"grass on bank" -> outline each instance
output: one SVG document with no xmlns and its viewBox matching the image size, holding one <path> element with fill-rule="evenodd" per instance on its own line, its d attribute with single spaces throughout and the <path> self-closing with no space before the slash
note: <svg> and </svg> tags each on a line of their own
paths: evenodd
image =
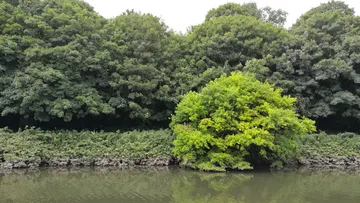
<svg viewBox="0 0 360 203">
<path fill-rule="evenodd" d="M 172 144 L 174 138 L 170 130 L 159 130 L 122 132 L 98 132 L 84 131 L 80 132 L 74 131 L 61 131 L 51 132 L 34 129 L 29 129 L 17 132 L 12 132 L 6 129 L 0 129 L 0 152 L 3 151 L 4 160 L 29 160 L 33 161 L 44 160 L 48 160 L 54 158 L 145 158 L 171 156 Z"/>
</svg>

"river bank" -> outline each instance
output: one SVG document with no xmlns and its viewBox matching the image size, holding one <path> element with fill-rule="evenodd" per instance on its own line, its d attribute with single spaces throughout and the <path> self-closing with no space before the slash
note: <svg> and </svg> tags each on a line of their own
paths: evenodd
<svg viewBox="0 0 360 203">
<path fill-rule="evenodd" d="M 137 166 L 151 167 L 166 166 L 173 166 L 178 165 L 178 161 L 172 157 L 156 157 L 154 158 L 140 158 L 136 159 L 118 158 L 112 159 L 108 158 L 86 159 L 55 159 L 38 161 L 20 160 L 7 160 L 3 162 L 0 162 L 0 169 L 24 169 L 29 168 L 31 169 L 43 167 L 56 168 L 62 168 L 69 167 L 67 168 L 86 167 L 107 167 L 120 168 L 120 169 Z M 306 158 L 298 159 L 292 164 L 285 167 L 288 169 L 297 169 L 301 168 L 308 169 L 360 169 L 360 157 L 344 157 L 340 158 L 324 157 L 314 157 L 312 158 L 308 157 Z"/>
<path fill-rule="evenodd" d="M 121 132 L 62 131 L 50 132 L 33 129 L 29 129 L 22 131 L 14 132 L 4 129 L 0 129 L 0 168 L 5 169 L 14 169 L 48 167 L 52 168 L 75 167 L 108 167 L 123 168 L 135 166 L 165 166 L 178 165 L 178 161 L 173 157 L 172 153 L 174 137 L 170 130 L 160 130 Z M 337 168 L 341 169 L 352 168 L 360 168 L 360 136 L 353 133 L 346 133 L 330 135 L 324 133 L 307 135 L 302 140 L 300 146 L 299 155 L 294 159 L 289 161 L 287 168 Z"/>
<path fill-rule="evenodd" d="M 329 168 L 348 169 L 355 169 L 359 168 L 360 170 L 360 157 L 340 157 L 336 158 L 330 157 L 305 157 L 307 158 L 298 159 L 298 165 L 299 167 L 310 168 L 320 168 L 325 169 Z"/>
<path fill-rule="evenodd" d="M 307 167 L 320 168 L 360 168 L 360 135 L 353 133 L 327 134 L 325 133 L 320 133 L 314 134 L 307 135 L 303 138 L 301 142 L 299 155 L 297 159 L 297 164 L 303 166 Z"/>
<path fill-rule="evenodd" d="M 20 160 L 8 160 L 0 163 L 0 168 L 5 169 L 22 169 L 27 168 L 50 167 L 110 167 L 125 168 L 135 166 L 168 166 L 176 164 L 176 160 L 171 157 L 158 157 L 154 158 L 150 158 L 128 159 L 124 158 L 112 159 L 107 158 L 89 159 L 55 159 L 38 161 Z"/>
<path fill-rule="evenodd" d="M 48 167 L 69 167 L 88 166 L 111 167 L 146 166 L 166 166 L 175 164 L 175 161 L 172 157 L 172 149 L 173 137 L 172 132 L 168 130 L 119 132 L 63 131 L 50 132 L 31 129 L 18 132 L 14 132 L 4 129 L 0 129 L 0 168 L 9 169 L 25 168 Z"/>
</svg>

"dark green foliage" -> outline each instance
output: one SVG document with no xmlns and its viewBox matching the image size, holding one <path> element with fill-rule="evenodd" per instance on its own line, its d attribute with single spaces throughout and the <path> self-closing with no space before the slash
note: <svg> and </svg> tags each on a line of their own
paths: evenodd
<svg viewBox="0 0 360 203">
<path fill-rule="evenodd" d="M 288 32 L 283 28 L 276 26 L 272 23 L 266 22 L 251 15 L 246 13 L 236 12 L 232 15 L 217 15 L 216 12 L 227 12 L 227 7 L 235 7 L 241 10 L 244 8 L 236 4 L 227 4 L 217 10 L 210 11 L 209 14 L 217 16 L 193 28 L 186 36 L 186 41 L 189 45 L 190 49 L 185 57 L 187 64 L 182 70 L 191 79 L 187 81 L 188 90 L 198 90 L 210 81 L 221 76 L 223 74 L 229 74 L 233 71 L 240 70 L 244 67 L 248 60 L 256 59 L 271 58 L 280 56 L 284 50 L 284 46 L 289 36 Z"/>
<path fill-rule="evenodd" d="M 186 35 L 175 34 L 159 18 L 152 15 L 128 11 L 113 19 L 106 19 L 96 13 L 90 5 L 80 0 L 0 0 L 0 125 L 16 129 L 28 125 L 51 129 L 59 128 L 78 129 L 156 128 L 168 126 L 170 117 L 181 97 L 189 91 L 198 91 L 210 81 L 224 74 L 229 75 L 234 71 L 250 72 L 255 74 L 257 79 L 268 82 L 283 89 L 285 93 L 297 98 L 296 106 L 300 114 L 315 119 L 320 130 L 343 131 L 359 131 L 360 117 L 360 108 L 358 104 L 360 100 L 360 18 L 344 2 L 332 1 L 312 9 L 299 18 L 295 25 L 287 31 L 282 26 L 286 20 L 286 12 L 268 7 L 259 9 L 255 3 L 236 4 L 228 3 L 211 10 L 202 24 L 192 27 Z"/>
<path fill-rule="evenodd" d="M 358 104 L 360 100 L 359 90 L 360 52 L 359 53 L 360 41 L 360 17 L 354 15 L 354 11 L 342 2 L 335 1 L 331 1 L 313 9 L 302 16 L 290 30 L 290 36 L 286 41 L 285 48 L 281 56 L 269 57 L 247 61 L 248 65 L 243 71 L 255 73 L 258 79 L 264 81 L 266 80 L 285 90 L 284 93 L 297 97 L 297 108 L 299 113 L 317 121 L 317 125 L 321 130 L 342 131 L 359 131 L 360 111 Z"/>
<path fill-rule="evenodd" d="M 31 125 L 49 126 L 45 123 L 53 123 L 53 127 L 62 126 L 55 123 L 60 119 L 67 122 L 93 118 L 120 119 L 122 123 L 133 125 L 140 122 L 147 126 L 151 126 L 153 121 L 167 124 L 170 115 L 180 95 L 175 88 L 178 83 L 173 82 L 176 65 L 175 58 L 180 53 L 177 45 L 179 37 L 167 29 L 160 19 L 149 14 L 144 15 L 131 11 L 125 13 L 114 19 L 107 20 L 97 14 L 87 3 L 77 0 L 50 0 L 42 1 L 37 0 L 30 2 L 25 0 L 10 4 L 2 1 L 0 5 L 0 9 L 4 14 L 0 19 L 0 75 L 2 79 L 0 83 L 0 112 L 2 117 L 13 117 L 20 126 Z"/>
<path fill-rule="evenodd" d="M 276 27 L 270 23 L 266 23 L 251 16 L 237 15 L 232 16 L 222 16 L 210 21 L 207 21 L 200 25 L 193 28 L 192 32 L 188 34 L 193 46 L 194 56 L 203 60 L 194 62 L 201 71 L 206 67 L 211 69 L 211 64 L 222 66 L 227 65 L 231 67 L 244 65 L 246 61 L 255 58 L 260 59 L 270 55 L 277 56 L 281 54 L 283 42 L 288 36 L 287 31 L 282 28 Z M 204 65 L 200 64 L 201 61 Z"/>
<path fill-rule="evenodd" d="M 109 106 L 97 89 L 98 81 L 104 72 L 94 64 L 94 57 L 104 56 L 96 49 L 100 46 L 101 38 L 99 31 L 106 22 L 103 18 L 93 11 L 89 5 L 81 1 L 73 0 L 49 1 L 35 1 L 30 4 L 21 1 L 16 8 L 1 2 L 2 6 L 10 7 L 13 11 L 11 18 L 7 19 L 6 26 L 0 31 L 1 37 L 6 39 L 8 50 L 4 50 L 0 55 L 6 57 L 2 65 L 5 69 L 6 86 L 2 85 L 0 103 L 1 115 L 17 114 L 24 117 L 41 121 L 49 121 L 53 118 L 62 118 L 66 121 L 70 121 L 74 117 L 83 117 L 87 115 L 111 114 L 115 110 Z M 12 59 L 8 59 L 10 54 L 14 55 Z"/>
<path fill-rule="evenodd" d="M 256 18 L 257 19 L 262 20 L 266 22 L 270 22 L 276 25 L 282 25 L 286 22 L 287 12 L 284 11 L 280 9 L 276 10 L 273 9 L 269 7 L 266 7 L 261 9 L 257 7 L 256 3 L 245 3 L 241 5 L 240 4 L 232 3 L 228 3 L 223 5 L 222 5 L 215 9 L 210 10 L 207 14 L 206 17 L 206 21 L 211 20 L 213 20 L 221 16 L 230 16 L 237 15 L 252 16 Z"/>
<path fill-rule="evenodd" d="M 171 114 L 171 109 L 177 100 L 176 95 L 172 95 L 172 90 L 170 89 L 171 75 L 175 68 L 170 60 L 172 55 L 170 46 L 175 37 L 173 33 L 167 31 L 167 26 L 159 21 L 160 19 L 149 14 L 140 14 L 133 11 L 127 11 L 127 12 L 110 21 L 105 27 L 104 31 L 109 37 L 109 41 L 104 45 L 110 48 L 109 52 L 111 60 L 105 67 L 109 70 L 109 81 L 106 81 L 110 84 L 109 104 L 116 109 L 118 114 L 126 114 L 131 119 L 138 119 L 144 122 L 153 120 L 158 121 L 166 121 Z"/>
<path fill-rule="evenodd" d="M 0 147 L 4 152 L 4 160 L 24 160 L 35 161 L 52 159 L 57 158 L 116 158 L 143 158 L 160 157 L 164 156 L 171 157 L 171 152 L 173 139 L 172 132 L 168 130 L 148 131 L 114 132 L 110 133 L 86 131 L 79 132 L 75 131 L 59 131 L 55 132 L 47 131 L 42 131 L 34 129 L 27 129 L 23 131 L 13 132 L 6 129 L 0 129 Z"/>
<path fill-rule="evenodd" d="M 341 130 L 353 130 L 357 127 L 348 128 L 347 123 L 347 119 L 360 121 L 360 109 L 358 104 L 360 100 L 359 88 L 360 78 L 360 62 L 359 58 L 360 54 L 360 49 L 356 48 L 360 46 L 360 18 L 354 15 L 354 11 L 342 2 L 332 1 L 319 7 L 313 9 L 301 17 L 298 21 L 291 29 L 292 37 L 286 55 L 287 60 L 291 63 L 292 73 L 284 76 L 294 84 L 288 93 L 292 94 L 298 98 L 298 109 L 303 115 L 320 120 L 323 127 L 325 123 L 332 124 L 339 121 L 343 127 Z"/>
<path fill-rule="evenodd" d="M 301 150 L 300 156 L 308 158 L 324 157 L 333 158 L 346 157 L 344 158 L 351 157 L 358 157 L 360 154 L 360 134 L 350 133 L 331 134 L 322 133 L 318 134 L 310 134 L 305 136 L 302 141 Z"/>
</svg>

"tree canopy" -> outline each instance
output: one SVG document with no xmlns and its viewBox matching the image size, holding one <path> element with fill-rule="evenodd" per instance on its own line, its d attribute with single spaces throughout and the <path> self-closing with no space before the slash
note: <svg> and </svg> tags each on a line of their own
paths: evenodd
<svg viewBox="0 0 360 203">
<path fill-rule="evenodd" d="M 98 129 L 127 127 L 134 128 L 156 128 L 168 126 L 171 115 L 183 95 L 190 91 L 198 91 L 208 83 L 224 74 L 229 75 L 234 71 L 253 73 L 258 80 L 265 81 L 283 89 L 283 93 L 297 98 L 296 107 L 298 113 L 316 120 L 318 129 L 336 131 L 360 131 L 359 81 L 360 61 L 360 17 L 355 15 L 354 10 L 341 1 L 331 1 L 312 9 L 300 17 L 290 29 L 285 29 L 283 25 L 286 21 L 287 12 L 268 7 L 260 8 L 254 3 L 237 4 L 227 3 L 211 10 L 207 14 L 204 22 L 191 28 L 186 34 L 178 34 L 170 29 L 158 17 L 129 10 L 112 19 L 106 19 L 95 12 L 89 4 L 81 0 L 0 0 L 0 125 L 16 128 L 33 125 L 45 128 L 83 128 Z"/>
<path fill-rule="evenodd" d="M 314 122 L 305 118 L 299 118 L 293 105 L 296 99 L 288 96 L 282 96 L 280 89 L 274 89 L 270 84 L 258 82 L 254 77 L 235 72 L 228 77 L 223 76 L 207 84 L 199 93 L 189 92 L 178 105 L 173 116 L 171 125 L 176 136 L 173 153 L 180 159 L 184 165 L 203 170 L 216 171 L 221 171 L 229 169 L 247 169 L 260 162 L 271 163 L 291 157 L 296 152 L 297 142 L 302 134 L 315 130 Z"/>
<path fill-rule="evenodd" d="M 258 8 L 256 3 L 251 2 L 253 3 L 245 3 L 241 5 L 236 3 L 228 3 L 220 6 L 209 11 L 206 16 L 206 21 L 215 19 L 215 18 L 223 16 L 228 16 L 239 15 L 252 16 L 259 20 L 262 20 L 266 22 L 270 22 L 276 25 L 278 25 L 283 26 L 286 21 L 287 16 L 287 12 L 283 10 L 279 9 L 277 10 L 273 9 L 270 7 Z"/>
<path fill-rule="evenodd" d="M 294 83 L 290 93 L 297 97 L 299 101 L 299 110 L 302 114 L 319 120 L 319 124 L 323 126 L 332 125 L 343 130 L 354 130 L 354 128 L 360 120 L 359 92 L 360 72 L 360 32 L 360 17 L 354 15 L 354 11 L 342 2 L 332 1 L 311 10 L 302 16 L 290 30 L 293 37 L 289 44 L 289 48 L 286 53 L 286 58 L 292 65 L 294 72 L 286 77 Z"/>
<path fill-rule="evenodd" d="M 186 65 L 185 73 L 187 73 L 191 79 L 188 84 L 188 90 L 197 90 L 202 87 L 211 80 L 216 78 L 225 73 L 229 74 L 233 71 L 240 70 L 244 67 L 247 61 L 254 59 L 273 58 L 281 55 L 285 48 L 285 43 L 289 37 L 289 33 L 284 28 L 276 26 L 272 23 L 266 22 L 246 13 L 236 12 L 232 15 L 222 15 L 212 18 L 197 26 L 193 27 L 191 31 L 185 37 L 189 50 L 185 53 Z M 210 11 L 208 15 L 215 15 L 214 12 L 221 12 L 223 8 L 231 6 L 232 10 L 237 10 L 234 8 L 245 9 L 241 6 L 236 4 L 227 4 L 218 8 L 221 11 L 215 10 Z"/>
<path fill-rule="evenodd" d="M 7 77 L 6 86 L 2 88 L 0 102 L 1 115 L 15 114 L 41 121 L 48 121 L 55 117 L 69 121 L 74 117 L 82 117 L 88 115 L 98 115 L 102 113 L 108 114 L 114 111 L 103 99 L 101 94 L 96 88 L 97 81 L 91 80 L 103 74 L 102 69 L 97 69 L 93 59 L 95 58 L 102 40 L 99 31 L 106 22 L 104 18 L 95 13 L 89 5 L 81 1 L 71 0 L 64 0 L 58 1 L 51 0 L 47 1 L 20 1 L 16 8 L 5 2 L 1 3 L 2 7 L 9 7 L 12 12 L 11 17 L 5 22 L 5 26 L 1 32 L 1 36 L 9 52 L 14 54 L 11 60 L 6 52 L 1 54 L 6 57 L 2 66 Z"/>
</svg>

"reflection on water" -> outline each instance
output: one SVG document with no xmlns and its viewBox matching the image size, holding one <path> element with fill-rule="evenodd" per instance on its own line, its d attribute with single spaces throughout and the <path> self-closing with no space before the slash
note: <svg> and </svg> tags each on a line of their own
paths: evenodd
<svg viewBox="0 0 360 203">
<path fill-rule="evenodd" d="M 260 172 L 244 173 L 206 173 L 172 168 L 119 170 L 105 169 L 87 169 L 56 170 L 52 169 L 44 169 L 40 171 L 16 171 L 4 173 L 0 173 L 0 203 L 28 203 L 32 202 L 41 203 L 62 203 L 66 202 L 83 203 L 110 203 L 114 202 L 129 203 L 153 203 L 224 203 L 326 203 L 360 203 L 360 172 L 352 171 L 341 172 L 331 171 Z"/>
</svg>

